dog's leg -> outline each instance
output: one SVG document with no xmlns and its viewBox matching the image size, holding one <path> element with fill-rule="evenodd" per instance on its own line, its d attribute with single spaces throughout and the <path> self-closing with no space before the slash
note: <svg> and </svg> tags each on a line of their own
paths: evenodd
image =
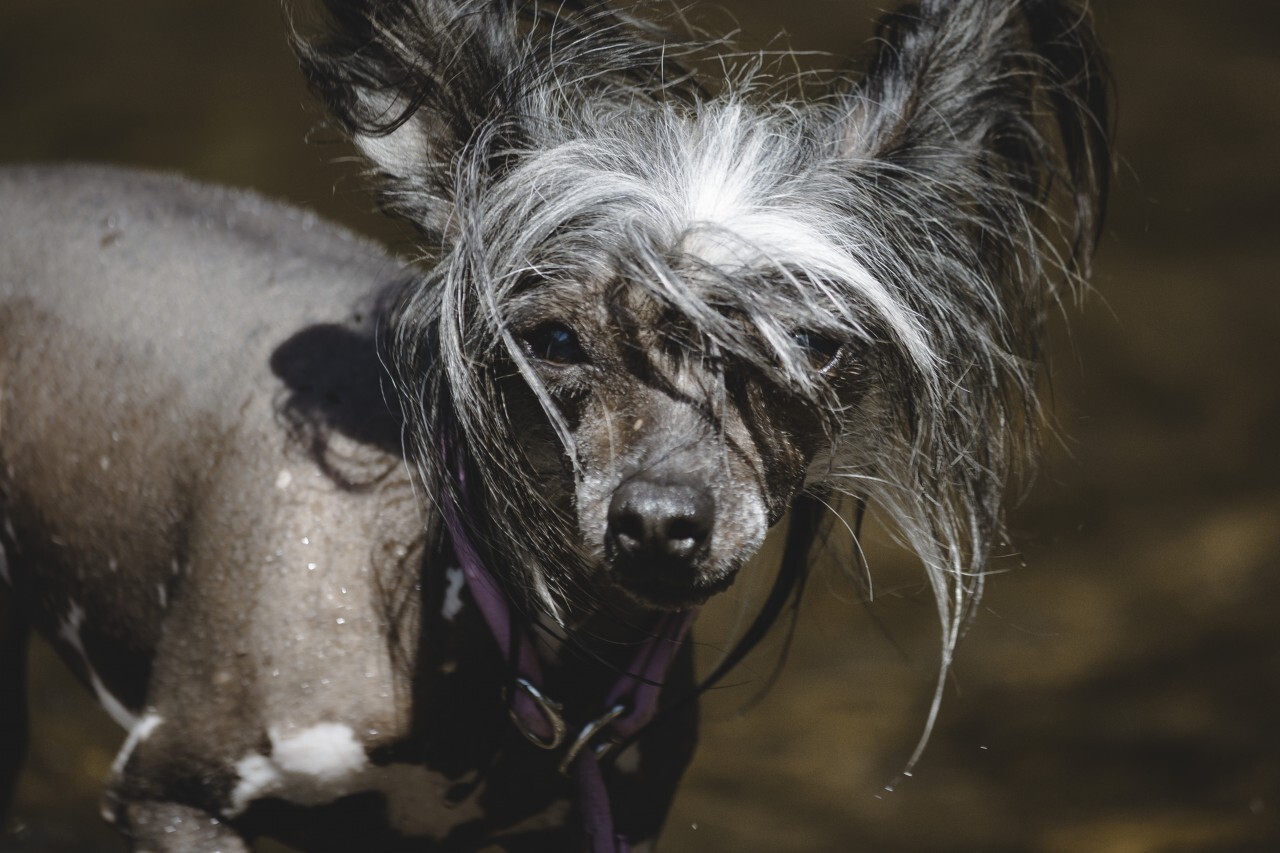
<svg viewBox="0 0 1280 853">
<path fill-rule="evenodd" d="M 18 602 L 17 590 L 0 581 L 0 819 L 8 814 L 20 769 L 25 755 L 28 735 L 25 691 L 28 626 Z M 2 545 L 0 546 L 0 568 L 8 570 Z"/>
<path fill-rule="evenodd" d="M 248 853 L 249 845 L 232 827 L 206 812 L 196 808 L 172 802 L 140 802 L 127 805 L 122 812 L 127 825 L 121 828 L 129 838 L 134 851 L 150 853 L 237 853 Z"/>
</svg>

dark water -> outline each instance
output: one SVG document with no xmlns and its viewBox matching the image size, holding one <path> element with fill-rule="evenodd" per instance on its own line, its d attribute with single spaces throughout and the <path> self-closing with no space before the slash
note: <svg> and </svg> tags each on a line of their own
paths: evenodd
<svg viewBox="0 0 1280 853">
<path fill-rule="evenodd" d="M 921 579 L 891 547 L 873 542 L 878 601 L 869 606 L 834 572 L 814 583 L 790 665 L 774 691 L 747 712 L 753 684 L 719 692 L 707 705 L 704 743 L 668 826 L 666 851 L 1017 851 L 1117 853 L 1280 850 L 1280 207 L 1280 8 L 1270 0 L 1099 0 L 1095 5 L 1119 82 L 1121 171 L 1093 295 L 1059 332 L 1053 393 L 1063 441 L 1052 443 L 1039 485 L 1013 520 L 1023 555 L 1003 560 L 977 625 L 963 646 L 934 738 L 914 777 L 886 791 L 915 745 L 931 695 L 936 629 Z M 106 5 L 54 0 L 5 0 L 0 6 L 0 161 L 80 159 L 171 169 L 288 198 L 386 238 L 398 235 L 374 218 L 344 168 L 327 162 L 343 152 L 302 142 L 315 120 L 284 44 L 277 7 L 259 0 L 131 0 Z M 19 832 L 0 840 L 0 851 L 120 850 L 96 819 L 96 797 L 121 735 L 38 646 L 32 699 L 36 745 L 18 797 Z M 797 46 L 846 53 L 866 38 L 869 3 L 826 0 L 780 5 L 745 0 L 731 4 L 748 36 L 759 39 L 785 25 Z M 729 635 L 734 614 L 731 602 L 702 632 L 708 642 Z M 771 667 L 766 653 L 743 675 L 759 684 Z"/>
</svg>

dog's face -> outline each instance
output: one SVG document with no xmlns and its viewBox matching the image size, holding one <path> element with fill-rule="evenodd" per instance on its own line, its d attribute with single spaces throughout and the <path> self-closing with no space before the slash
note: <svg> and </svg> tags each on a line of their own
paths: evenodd
<svg viewBox="0 0 1280 853">
<path fill-rule="evenodd" d="M 467 203 L 460 218 L 471 223 L 435 274 L 441 303 L 435 357 L 452 405 L 466 419 L 460 433 L 487 488 L 487 503 L 519 508 L 510 524 L 495 518 L 490 542 L 528 543 L 530 554 L 515 563 L 542 567 L 529 581 L 545 600 L 593 601 L 621 591 L 625 600 L 645 608 L 688 609 L 729 586 L 801 489 L 826 480 L 813 476 L 815 459 L 832 460 L 839 439 L 874 432 L 851 427 L 868 416 L 881 361 L 920 335 L 910 318 L 879 291 L 858 260 L 840 247 L 842 215 L 825 203 L 833 183 L 813 127 L 732 106 L 695 113 L 654 109 L 623 138 L 604 128 L 573 128 L 573 137 L 549 135 Z"/>
<path fill-rule="evenodd" d="M 710 338 L 617 268 L 594 280 L 581 268 L 529 284 L 508 305 L 508 323 L 525 368 L 562 416 L 572 460 L 523 375 L 506 383 L 503 393 L 511 410 L 522 413 L 514 437 L 564 518 L 570 518 L 589 586 L 614 586 L 643 607 L 680 608 L 696 605 L 732 583 L 739 568 L 756 551 L 804 481 L 808 465 L 825 441 L 828 422 L 817 408 L 771 381 L 772 377 L 729 354 L 717 354 Z M 814 375 L 852 392 L 859 370 L 852 346 L 797 328 L 792 342 Z"/>
</svg>

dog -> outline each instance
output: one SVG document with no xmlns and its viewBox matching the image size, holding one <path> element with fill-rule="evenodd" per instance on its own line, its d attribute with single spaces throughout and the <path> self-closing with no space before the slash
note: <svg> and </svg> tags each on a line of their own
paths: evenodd
<svg viewBox="0 0 1280 853">
<path fill-rule="evenodd" d="M 884 18 L 866 71 L 818 91 L 718 42 L 671 36 L 653 10 L 616 11 L 592 0 L 325 0 L 318 23 L 294 38 L 301 67 L 333 120 L 367 159 L 382 209 L 417 228 L 425 261 L 413 264 L 289 206 L 168 176 L 72 165 L 0 170 L 0 575 L 6 583 L 0 695 L 0 796 L 9 796 L 24 747 L 22 668 L 28 627 L 40 630 L 128 733 L 108 780 L 103 810 L 138 851 L 244 851 L 261 834 L 310 850 L 623 850 L 652 848 L 697 737 L 696 695 L 723 675 L 802 591 L 812 548 L 843 502 L 857 521 L 872 506 L 919 557 L 937 597 L 944 675 L 999 540 L 1008 479 L 1034 453 L 1042 325 L 1063 294 L 1084 284 L 1105 203 L 1110 163 L 1109 79 L 1084 12 L 1062 0 L 926 0 Z M 774 525 L 786 528 L 780 575 L 736 649 L 699 682 L 686 636 L 698 606 L 733 583 Z"/>
</svg>

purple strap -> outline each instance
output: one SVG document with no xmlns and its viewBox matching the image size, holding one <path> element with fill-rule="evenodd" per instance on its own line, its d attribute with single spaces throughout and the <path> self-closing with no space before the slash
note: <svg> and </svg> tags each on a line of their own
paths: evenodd
<svg viewBox="0 0 1280 853">
<path fill-rule="evenodd" d="M 615 832 L 607 787 L 598 763 L 591 755 L 580 755 L 574 763 L 575 780 L 578 794 L 578 805 L 583 819 L 588 851 L 592 853 L 630 853 L 630 845 L 627 840 Z"/>
<path fill-rule="evenodd" d="M 642 644 L 631 666 L 612 687 L 598 717 L 587 724 L 569 747 L 566 770 L 572 770 L 590 853 L 630 853 L 630 844 L 615 832 L 608 790 L 593 741 L 611 743 L 626 739 L 647 725 L 657 713 L 664 677 L 683 643 L 697 610 L 662 615 L 652 636 Z M 456 502 L 447 498 L 441 501 L 442 515 L 467 584 L 491 632 L 525 689 L 515 690 L 511 700 L 511 714 L 526 735 L 548 749 L 559 746 L 564 733 L 558 707 L 542 696 L 542 673 L 534 644 L 515 624 L 505 594 L 485 566 L 458 513 Z M 465 474 L 460 464 L 455 464 L 460 503 L 467 505 Z"/>
<path fill-rule="evenodd" d="M 452 501 L 445 500 L 440 503 L 444 519 L 452 541 L 453 549 L 463 571 L 469 588 L 504 656 L 510 657 L 514 648 L 515 658 L 514 665 L 518 676 L 540 689 L 542 681 L 541 667 L 532 644 L 522 632 L 513 638 L 514 625 L 505 595 L 487 570 L 459 517 Z M 512 698 L 512 710 L 526 729 L 550 744 L 555 739 L 555 728 L 529 693 L 519 689 Z M 459 472 L 460 488 L 466 488 L 462 481 Z"/>
</svg>

